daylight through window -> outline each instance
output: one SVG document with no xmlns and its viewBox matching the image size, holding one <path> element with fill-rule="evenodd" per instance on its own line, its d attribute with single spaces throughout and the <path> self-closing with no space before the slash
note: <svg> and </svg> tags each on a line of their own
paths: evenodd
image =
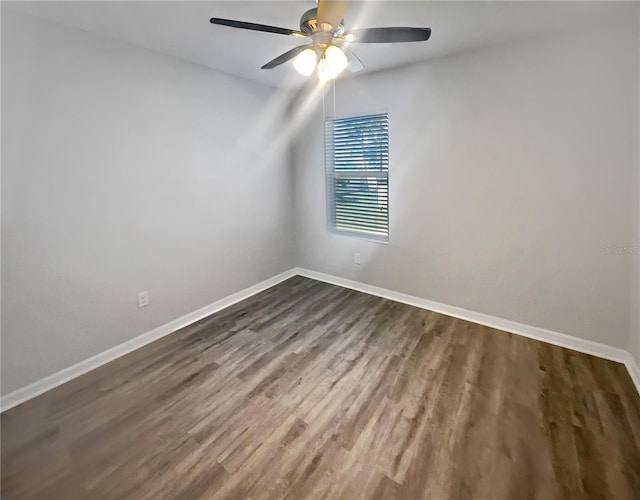
<svg viewBox="0 0 640 500">
<path fill-rule="evenodd" d="M 387 113 L 376 114 L 329 120 L 325 122 L 325 151 L 327 178 L 329 228 L 337 233 L 350 234 L 388 241 L 389 187 L 388 177 L 389 169 L 389 122 Z"/>
</svg>

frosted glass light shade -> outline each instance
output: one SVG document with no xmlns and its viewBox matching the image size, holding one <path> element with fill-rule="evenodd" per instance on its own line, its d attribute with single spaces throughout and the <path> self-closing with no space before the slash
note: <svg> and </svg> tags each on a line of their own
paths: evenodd
<svg viewBox="0 0 640 500">
<path fill-rule="evenodd" d="M 346 54 L 337 46 L 331 45 L 325 50 L 324 57 L 328 63 L 334 78 L 340 74 L 347 66 L 348 62 Z"/>
<path fill-rule="evenodd" d="M 315 68 L 317 60 L 316 52 L 312 49 L 308 48 L 299 53 L 295 58 L 293 62 L 293 65 L 296 70 L 303 75 L 308 76 L 312 74 Z"/>
</svg>

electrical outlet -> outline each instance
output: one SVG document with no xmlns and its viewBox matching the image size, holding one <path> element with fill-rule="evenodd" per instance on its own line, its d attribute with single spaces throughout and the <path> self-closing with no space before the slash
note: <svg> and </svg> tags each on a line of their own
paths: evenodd
<svg viewBox="0 0 640 500">
<path fill-rule="evenodd" d="M 141 308 L 147 306 L 149 303 L 149 292 L 147 291 L 141 291 L 143 292 L 139 292 L 137 296 L 138 300 L 138 307 Z"/>
<path fill-rule="evenodd" d="M 355 253 L 354 256 L 354 260 L 355 264 L 361 265 L 361 258 L 360 253 Z"/>
</svg>

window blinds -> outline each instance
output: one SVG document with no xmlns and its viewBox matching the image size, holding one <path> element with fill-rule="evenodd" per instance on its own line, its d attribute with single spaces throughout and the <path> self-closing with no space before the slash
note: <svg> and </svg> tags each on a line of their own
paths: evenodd
<svg viewBox="0 0 640 500">
<path fill-rule="evenodd" d="M 388 237 L 388 212 L 389 190 L 388 176 L 389 168 L 389 122 L 387 113 L 376 114 L 329 120 L 325 122 L 325 153 L 327 177 L 327 200 L 329 224 L 333 231 L 342 233 L 355 234 L 386 241 Z"/>
</svg>

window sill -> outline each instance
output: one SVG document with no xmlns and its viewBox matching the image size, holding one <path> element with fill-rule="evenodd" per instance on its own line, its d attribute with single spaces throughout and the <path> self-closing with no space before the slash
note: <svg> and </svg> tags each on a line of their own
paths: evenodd
<svg viewBox="0 0 640 500">
<path fill-rule="evenodd" d="M 388 237 L 371 235 L 355 232 L 335 230 L 336 229 L 328 229 L 329 235 L 352 239 L 363 240 L 369 242 L 386 245 L 388 245 L 389 241 Z"/>
</svg>

